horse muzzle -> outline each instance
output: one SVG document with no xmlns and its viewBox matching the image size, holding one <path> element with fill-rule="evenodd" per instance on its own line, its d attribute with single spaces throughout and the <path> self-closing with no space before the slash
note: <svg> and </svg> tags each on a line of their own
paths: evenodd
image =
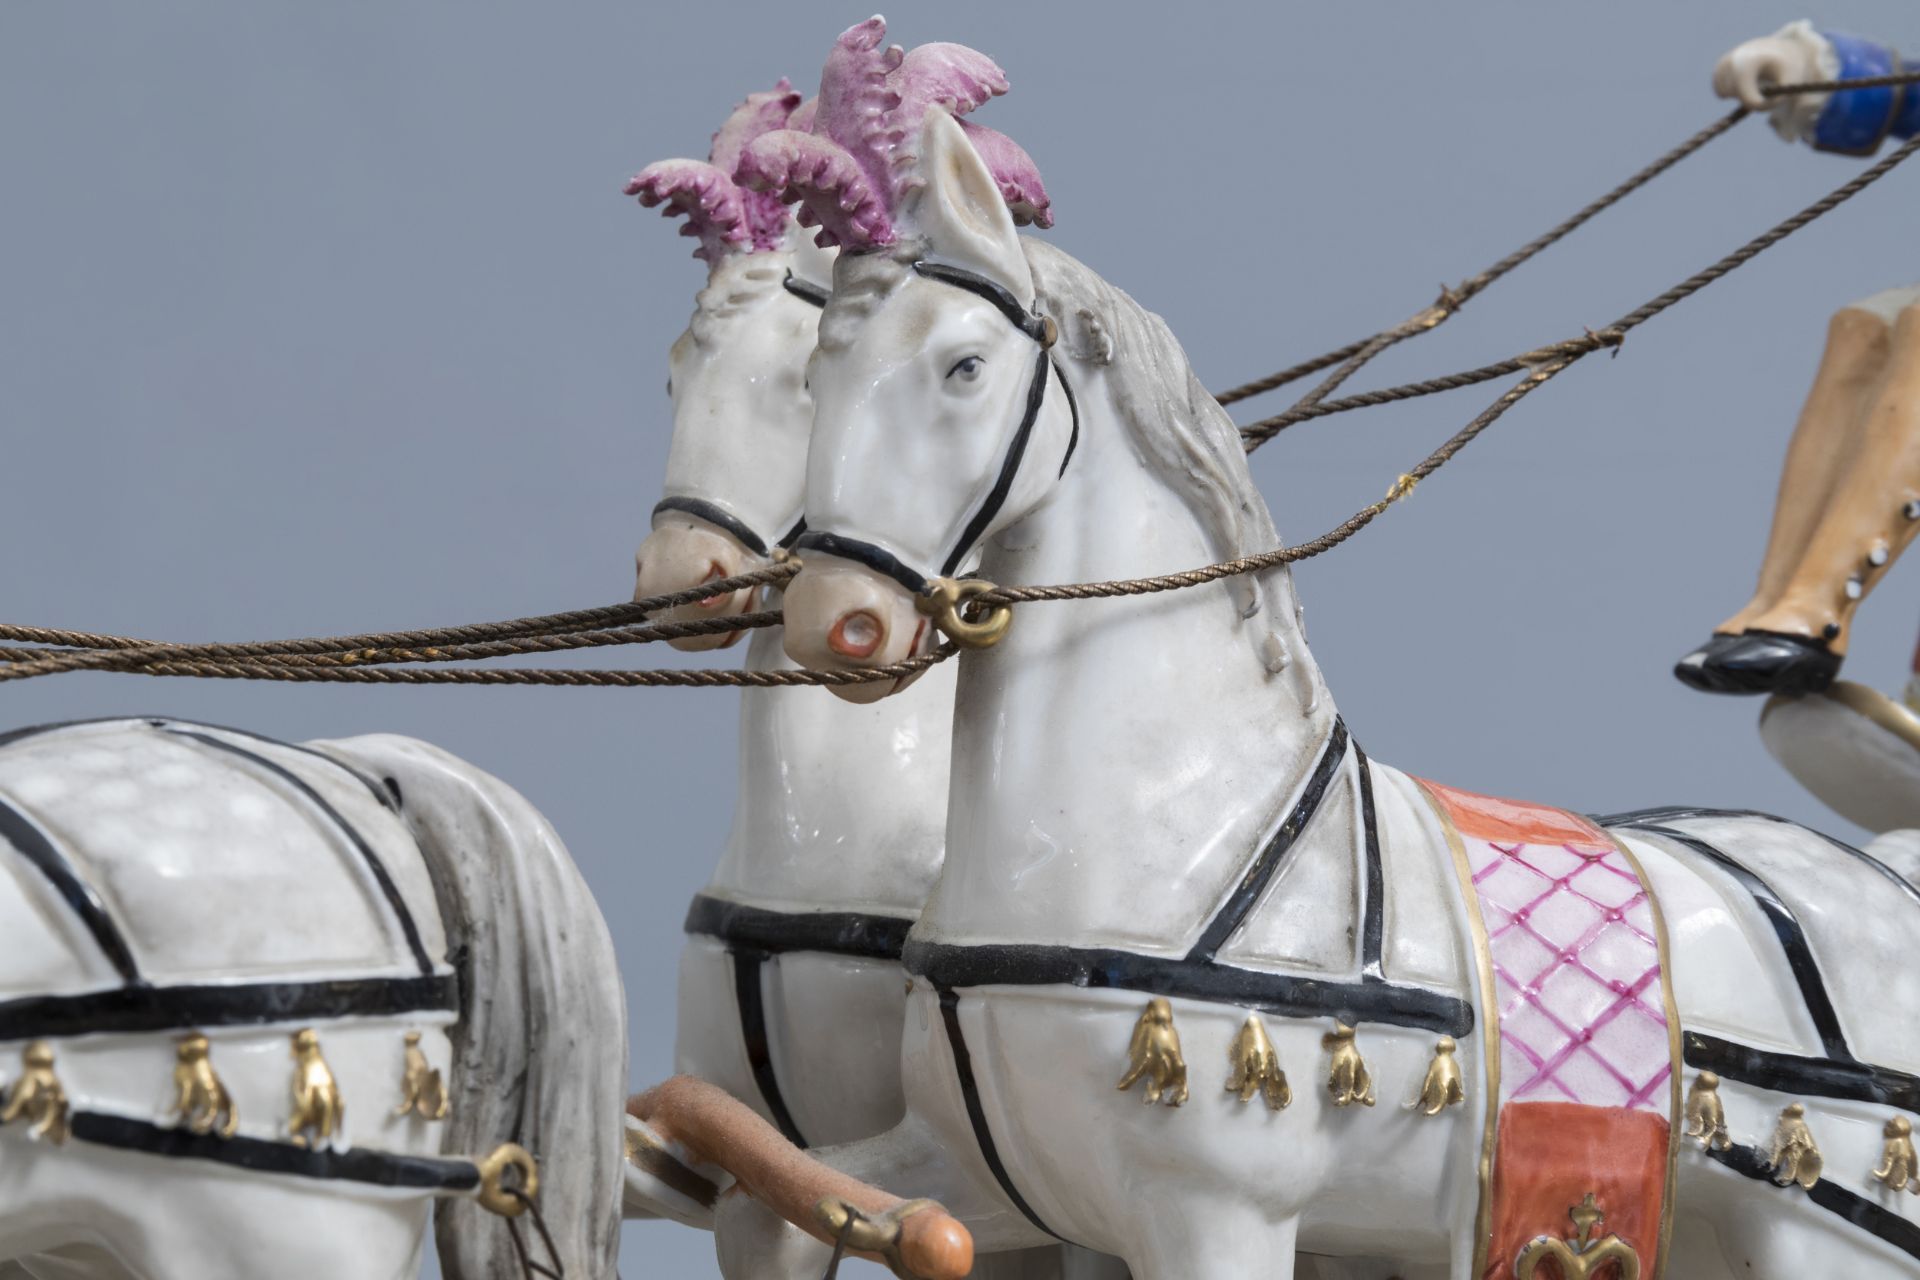
<svg viewBox="0 0 1920 1280">
<path fill-rule="evenodd" d="M 691 589 L 705 582 L 729 578 L 757 567 L 759 560 L 733 536 L 692 517 L 664 516 L 637 550 L 635 600 Z M 661 611 L 651 616 L 653 621 L 685 621 L 735 616 L 751 610 L 756 588 L 745 588 Z M 724 648 L 736 642 L 744 632 L 736 631 L 711 635 L 677 638 L 668 642 L 682 651 L 704 651 Z"/>
<path fill-rule="evenodd" d="M 849 671 L 888 666 L 928 652 L 937 637 L 929 619 L 916 606 L 916 598 L 892 580 L 851 562 L 818 553 L 806 557 L 804 570 L 789 583 L 784 598 L 784 644 L 788 656 L 800 666 Z M 829 688 L 842 699 L 858 703 L 869 703 L 905 688 L 918 676 Z"/>
</svg>

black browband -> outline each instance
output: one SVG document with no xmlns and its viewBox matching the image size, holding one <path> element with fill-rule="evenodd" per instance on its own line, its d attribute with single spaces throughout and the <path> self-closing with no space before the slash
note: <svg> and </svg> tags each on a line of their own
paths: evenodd
<svg viewBox="0 0 1920 1280">
<path fill-rule="evenodd" d="M 768 542 L 746 523 L 719 505 L 707 500 L 689 496 L 669 495 L 656 504 L 651 516 L 655 519 L 663 512 L 675 511 L 690 515 L 726 531 L 754 555 L 765 556 L 769 554 Z M 791 547 L 805 531 L 805 521 L 803 517 L 774 545 L 781 548 Z"/>
<path fill-rule="evenodd" d="M 1066 378 L 1049 352 L 1057 331 L 1049 319 L 1021 305 L 1009 289 L 983 275 L 947 264 L 917 261 L 911 267 L 920 276 L 971 292 L 993 304 L 1006 318 L 1039 345 L 1023 416 L 1010 442 L 993 485 L 939 569 L 940 576 L 951 578 L 1003 507 L 1020 468 L 1044 399 L 1050 372 L 1058 378 L 1066 396 L 1072 420 L 1070 437 L 1057 474 L 1063 475 L 1077 447 L 1079 432 L 1078 403 Z M 915 595 L 927 593 L 931 580 L 877 544 L 824 531 L 802 532 L 790 544 L 797 550 L 815 550 L 859 563 L 894 580 Z"/>
<path fill-rule="evenodd" d="M 818 308 L 825 308 L 831 295 L 828 289 L 797 277 L 789 269 L 783 280 L 783 287 L 792 295 Z"/>
</svg>

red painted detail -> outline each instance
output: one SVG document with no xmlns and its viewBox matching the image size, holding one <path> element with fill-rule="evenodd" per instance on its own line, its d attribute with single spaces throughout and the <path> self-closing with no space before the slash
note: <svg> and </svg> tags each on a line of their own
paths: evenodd
<svg viewBox="0 0 1920 1280">
<path fill-rule="evenodd" d="M 1643 1280 L 1657 1280 L 1663 1201 L 1668 1173 L 1669 1123 L 1664 1117 L 1646 1112 L 1563 1103 L 1509 1103 L 1500 1112 L 1494 1167 L 1492 1237 L 1483 1280 L 1513 1280 L 1518 1253 L 1538 1235 L 1566 1239 L 1576 1233 L 1568 1212 L 1590 1193 L 1606 1216 L 1592 1232 L 1594 1241 L 1615 1234 L 1639 1255 Z M 1542 1266 L 1540 1280 L 1564 1280 L 1551 1263 Z M 1612 1265 L 1591 1280 L 1621 1280 Z"/>
<path fill-rule="evenodd" d="M 702 599 L 698 603 L 698 607 L 704 610 L 714 610 L 724 606 L 730 597 L 726 592 Z M 702 581 L 718 581 L 728 576 L 723 567 L 716 561 L 710 561 L 709 573 Z"/>
<path fill-rule="evenodd" d="M 1548 806 L 1484 795 L 1418 779 L 1446 811 L 1453 824 L 1463 836 L 1506 843 L 1561 844 L 1608 847 L 1612 844 L 1596 825 L 1580 815 Z"/>
<path fill-rule="evenodd" d="M 879 618 L 867 610 L 855 610 L 838 619 L 829 632 L 828 645 L 833 652 L 847 658 L 862 659 L 869 657 L 879 648 L 885 637 L 885 628 Z M 848 623 L 857 618 L 866 618 L 873 628 L 873 639 L 863 644 L 854 641 L 845 633 Z"/>
</svg>

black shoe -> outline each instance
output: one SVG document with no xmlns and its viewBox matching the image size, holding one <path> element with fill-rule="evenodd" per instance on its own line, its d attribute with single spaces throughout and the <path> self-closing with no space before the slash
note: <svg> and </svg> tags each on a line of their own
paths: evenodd
<svg viewBox="0 0 1920 1280">
<path fill-rule="evenodd" d="M 1824 642 L 1793 634 L 1754 630 L 1735 636 L 1716 634 L 1705 645 L 1681 659 L 1674 669 L 1675 676 L 1690 687 L 1706 692 L 1730 694 L 1775 693 L 1797 695 L 1822 691 L 1831 684 L 1843 661 Z"/>
</svg>

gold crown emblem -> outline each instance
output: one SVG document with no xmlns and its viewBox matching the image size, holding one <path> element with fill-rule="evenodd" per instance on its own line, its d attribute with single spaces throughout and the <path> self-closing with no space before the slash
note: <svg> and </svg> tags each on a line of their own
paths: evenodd
<svg viewBox="0 0 1920 1280">
<path fill-rule="evenodd" d="M 1613 1280 L 1640 1280 L 1641 1263 L 1637 1252 L 1617 1236 L 1609 1234 L 1596 1240 L 1591 1237 L 1594 1229 L 1604 1218 L 1604 1213 L 1596 1206 L 1594 1193 L 1588 1193 L 1581 1204 L 1568 1210 L 1576 1229 L 1576 1234 L 1566 1239 L 1544 1235 L 1537 1237 L 1522 1248 L 1515 1262 L 1514 1272 L 1518 1280 L 1542 1280 L 1541 1265 L 1550 1259 L 1557 1264 L 1561 1280 L 1598 1280 L 1611 1263 L 1615 1269 Z"/>
</svg>

